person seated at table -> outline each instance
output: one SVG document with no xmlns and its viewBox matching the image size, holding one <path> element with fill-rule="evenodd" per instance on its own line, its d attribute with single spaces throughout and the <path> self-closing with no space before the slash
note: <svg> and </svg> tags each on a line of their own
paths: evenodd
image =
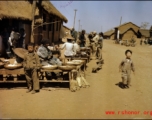
<svg viewBox="0 0 152 120">
<path fill-rule="evenodd" d="M 49 62 L 50 64 L 55 65 L 61 66 L 62 64 L 62 63 L 59 58 L 60 52 L 58 51 L 52 51 L 53 56 L 51 60 Z"/>
<path fill-rule="evenodd" d="M 74 55 L 74 46 L 72 42 L 72 41 L 74 38 L 69 35 L 67 35 L 66 40 L 67 38 L 67 42 L 64 43 L 60 49 L 61 50 L 65 48 L 64 55 L 66 58 L 70 57 L 71 59 Z"/>
<path fill-rule="evenodd" d="M 52 51 L 53 56 L 52 59 L 48 62 L 52 65 L 54 65 L 61 66 L 62 64 L 62 63 L 59 58 L 59 53 L 60 55 L 59 51 Z M 60 77 L 62 73 L 58 72 L 51 72 L 52 76 L 52 80 L 58 79 L 59 75 Z"/>
<path fill-rule="evenodd" d="M 80 45 L 81 41 L 79 40 L 75 41 L 77 42 L 73 41 L 74 47 L 73 51 L 74 49 L 74 55 L 76 55 L 80 53 Z"/>
<path fill-rule="evenodd" d="M 50 49 L 48 49 L 49 44 L 49 40 L 43 40 L 42 39 L 41 44 L 38 49 L 37 52 L 37 53 L 40 58 L 42 66 L 43 65 L 48 65 L 49 63 L 50 58 L 51 60 L 52 54 L 52 53 Z"/>
</svg>

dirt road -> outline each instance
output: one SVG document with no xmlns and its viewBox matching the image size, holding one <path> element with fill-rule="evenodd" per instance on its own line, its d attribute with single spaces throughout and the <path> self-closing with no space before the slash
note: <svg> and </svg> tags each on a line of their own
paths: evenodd
<svg viewBox="0 0 152 120">
<path fill-rule="evenodd" d="M 151 89 L 152 87 L 152 46 L 140 46 L 139 44 L 135 47 L 127 47 L 115 44 L 110 40 L 104 40 L 103 55 L 105 62 L 102 69 L 96 73 L 91 73 L 92 68 L 95 64 L 96 60 L 92 60 L 88 64 L 88 68 L 86 74 L 87 79 L 91 86 L 90 88 L 81 88 L 80 91 L 74 92 L 70 92 L 68 89 L 51 91 L 41 90 L 40 93 L 34 95 L 24 92 L 27 90 L 22 88 L 20 89 L 0 90 L 0 118 L 9 118 L 13 119 L 18 118 L 20 119 L 27 118 L 43 119 L 48 118 L 52 119 L 59 118 L 67 119 L 70 118 L 84 119 L 91 118 L 89 119 L 114 118 L 124 118 L 128 119 L 135 118 L 152 118 L 152 103 L 151 105 L 152 97 Z M 136 72 L 134 76 L 132 73 L 132 79 L 131 84 L 132 86 L 128 89 L 122 89 L 115 84 L 121 82 L 121 74 L 118 69 L 119 64 L 125 57 L 124 53 L 126 49 L 130 49 L 133 51 L 132 60 L 134 60 Z"/>
</svg>

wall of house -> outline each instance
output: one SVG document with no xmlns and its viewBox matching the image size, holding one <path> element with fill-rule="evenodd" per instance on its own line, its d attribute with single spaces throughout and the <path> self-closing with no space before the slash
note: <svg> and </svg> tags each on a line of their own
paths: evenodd
<svg viewBox="0 0 152 120">
<path fill-rule="evenodd" d="M 54 28 L 54 38 L 53 42 L 58 42 L 59 41 L 60 31 L 61 26 L 60 23 L 61 25 L 61 20 L 59 18 L 55 18 L 55 21 L 59 21 L 60 22 L 56 22 Z"/>
<path fill-rule="evenodd" d="M 30 44 L 31 34 L 31 22 L 24 22 L 24 27 L 26 35 L 25 40 L 25 41 L 26 46 L 29 42 Z"/>
<path fill-rule="evenodd" d="M 138 38 L 137 37 L 133 30 L 128 30 L 127 32 L 122 35 L 122 40 L 129 40 L 133 37 L 131 36 L 134 36 L 134 38 Z"/>
<path fill-rule="evenodd" d="M 68 28 L 64 27 L 64 31 L 69 33 L 70 35 L 71 32 Z"/>
<path fill-rule="evenodd" d="M 60 31 L 62 22 L 61 19 L 60 19 L 56 16 L 48 14 L 45 10 L 43 13 L 43 22 L 50 23 L 46 25 L 43 25 L 43 39 L 49 39 L 50 41 L 50 43 L 59 41 L 60 35 Z M 55 22 L 56 23 L 51 23 L 51 22 Z M 57 22 L 58 21 L 60 22 Z"/>
<path fill-rule="evenodd" d="M 113 33 L 110 37 L 110 39 L 112 39 L 113 40 L 115 36 Z"/>
</svg>

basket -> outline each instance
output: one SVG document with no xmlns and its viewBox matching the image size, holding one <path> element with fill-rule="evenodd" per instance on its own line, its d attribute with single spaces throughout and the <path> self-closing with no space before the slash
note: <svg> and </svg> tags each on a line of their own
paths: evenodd
<svg viewBox="0 0 152 120">
<path fill-rule="evenodd" d="M 7 64 L 3 66 L 7 69 L 14 70 L 12 69 L 17 69 L 22 67 L 22 64 L 14 64 L 16 65 L 12 64 Z"/>
<path fill-rule="evenodd" d="M 41 67 L 43 68 L 41 69 L 53 70 L 57 69 L 58 66 L 56 65 L 46 65 Z"/>
<path fill-rule="evenodd" d="M 71 61 L 67 62 L 67 65 L 79 65 L 83 62 L 78 61 L 80 62 L 77 61 L 73 62 L 75 61 Z"/>
<path fill-rule="evenodd" d="M 63 66 L 58 66 L 58 69 L 63 70 L 71 70 L 76 69 L 76 66 L 70 66 L 67 65 Z"/>
</svg>

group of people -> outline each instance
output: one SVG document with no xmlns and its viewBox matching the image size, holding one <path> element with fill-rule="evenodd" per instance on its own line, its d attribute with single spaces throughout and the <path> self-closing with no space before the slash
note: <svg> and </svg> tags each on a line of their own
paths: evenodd
<svg viewBox="0 0 152 120">
<path fill-rule="evenodd" d="M 39 92 L 39 83 L 38 74 L 38 70 L 42 67 L 40 66 L 47 65 L 58 65 L 58 66 L 62 65 L 62 59 L 60 57 L 60 51 L 57 45 L 54 45 L 53 48 L 52 52 L 51 49 L 49 45 L 49 41 L 47 40 L 42 40 L 41 45 L 36 44 L 34 45 L 33 43 L 29 43 L 27 47 L 28 53 L 25 54 L 24 57 L 23 65 L 25 73 L 25 76 L 27 80 L 28 89 L 27 92 L 28 93 L 32 91 L 32 94 Z M 60 74 L 58 73 L 47 72 L 47 75 L 52 76 Z"/>
<path fill-rule="evenodd" d="M 29 43 L 27 47 L 28 51 L 28 52 L 25 56 L 23 63 L 24 71 L 25 69 L 25 74 L 27 81 L 28 85 L 28 89 L 27 93 L 32 91 L 33 94 L 37 92 L 39 92 L 39 81 L 37 78 L 37 72 L 40 68 L 41 66 L 52 65 L 56 65 L 60 66 L 65 62 L 63 58 L 61 56 L 61 50 L 64 49 L 65 49 L 64 54 L 65 58 L 68 57 L 72 58 L 74 56 L 78 53 L 80 52 L 80 40 L 75 40 L 72 36 L 68 35 L 67 37 L 66 35 L 67 42 L 66 42 L 60 47 L 59 45 L 55 44 L 56 45 L 52 44 L 50 47 L 50 41 L 48 40 L 43 40 L 41 41 L 41 45 L 36 44 L 34 45 L 33 43 Z M 47 76 L 49 76 L 53 77 L 53 80 L 56 80 L 61 74 L 57 72 L 56 73 L 52 72 L 46 72 Z"/>
<path fill-rule="evenodd" d="M 41 45 L 35 44 L 35 45 L 31 43 L 27 45 L 28 52 L 25 56 L 23 64 L 25 72 L 25 75 L 28 82 L 28 91 L 26 92 L 30 92 L 33 90 L 32 94 L 33 93 L 35 93 L 39 91 L 39 85 L 37 77 L 37 72 L 36 72 L 41 66 L 50 65 L 56 65 L 61 66 L 65 61 L 66 60 L 61 57 L 61 50 L 65 49 L 64 53 L 64 57 L 68 59 L 73 57 L 81 53 L 80 51 L 81 47 L 86 47 L 86 43 L 85 30 L 82 30 L 81 35 L 80 33 L 79 38 L 76 36 L 72 36 L 75 35 L 76 35 L 76 31 L 72 31 L 73 34 L 69 35 L 68 34 L 65 38 L 68 40 L 61 46 L 52 44 L 51 46 L 49 40 L 43 40 L 41 41 Z M 102 32 L 97 35 L 96 33 L 90 34 L 93 36 L 90 38 L 90 42 L 91 46 L 94 42 L 95 45 L 93 49 L 94 51 L 97 46 L 96 52 L 97 50 L 96 56 L 102 58 L 101 51 L 103 44 L 103 34 Z M 54 79 L 53 80 L 60 76 L 60 73 L 46 72 L 47 75 L 52 77 L 53 75 Z M 31 84 L 33 83 L 33 85 Z M 57 77 L 54 77 L 55 76 Z M 33 82 L 32 81 L 33 79 Z"/>
<path fill-rule="evenodd" d="M 149 45 L 147 44 L 152 45 L 152 38 L 146 39 L 148 38 L 144 38 L 140 40 L 140 44 L 141 46 L 143 42 L 145 45 Z"/>
<path fill-rule="evenodd" d="M 90 42 L 90 46 L 92 51 L 93 56 L 95 52 L 95 54 L 96 58 L 101 59 L 102 59 L 102 55 L 103 41 L 103 34 L 101 31 L 98 35 L 96 31 L 92 32 L 88 35 L 88 37 Z"/>
</svg>

